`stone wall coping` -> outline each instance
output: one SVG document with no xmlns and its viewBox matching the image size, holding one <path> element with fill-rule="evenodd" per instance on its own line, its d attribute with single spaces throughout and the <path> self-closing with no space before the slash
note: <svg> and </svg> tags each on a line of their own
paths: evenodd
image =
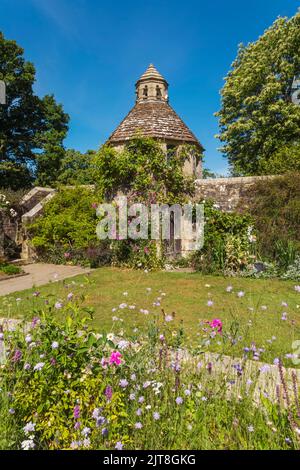
<svg viewBox="0 0 300 470">
<path fill-rule="evenodd" d="M 256 176 L 234 177 L 212 178 L 200 179 L 196 179 L 195 182 L 196 185 L 206 185 L 227 184 L 236 184 L 251 183 L 260 180 L 275 178 L 279 176 L 280 175 L 266 175 L 262 176 Z"/>
<path fill-rule="evenodd" d="M 51 193 L 55 191 L 55 189 L 54 188 L 40 187 L 34 187 L 26 194 L 25 194 L 21 200 L 20 204 L 22 205 L 26 203 L 27 202 L 38 193 L 40 192 L 45 193 Z"/>
<path fill-rule="evenodd" d="M 31 222 L 42 210 L 45 203 L 52 199 L 54 196 L 56 191 L 54 190 L 45 197 L 30 210 L 24 214 L 23 214 L 22 218 L 22 222 L 25 223 Z"/>
</svg>

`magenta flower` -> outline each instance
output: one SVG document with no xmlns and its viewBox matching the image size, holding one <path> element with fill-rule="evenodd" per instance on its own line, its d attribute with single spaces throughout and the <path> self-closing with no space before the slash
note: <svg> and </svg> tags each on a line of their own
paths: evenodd
<svg viewBox="0 0 300 470">
<path fill-rule="evenodd" d="M 214 319 L 210 322 L 209 321 L 209 325 L 214 329 L 217 329 L 217 332 L 220 333 L 222 332 L 222 321 L 219 319 L 216 318 Z"/>
<path fill-rule="evenodd" d="M 65 252 L 64 255 L 65 259 L 67 259 L 71 257 L 71 254 L 69 252 Z"/>
<path fill-rule="evenodd" d="M 111 365 L 113 364 L 120 365 L 121 363 L 122 354 L 118 351 L 113 351 L 111 354 L 109 361 L 110 366 Z"/>
</svg>

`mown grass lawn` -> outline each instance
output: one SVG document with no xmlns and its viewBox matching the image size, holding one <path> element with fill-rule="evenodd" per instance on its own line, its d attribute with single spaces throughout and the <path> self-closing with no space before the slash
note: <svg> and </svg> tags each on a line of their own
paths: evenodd
<svg viewBox="0 0 300 470">
<path fill-rule="evenodd" d="M 88 277 L 81 276 L 60 282 L 54 282 L 44 286 L 0 298 L 0 317 L 11 317 L 32 316 L 35 310 L 43 305 L 47 296 L 65 304 L 68 293 L 72 292 L 76 296 L 85 295 L 84 304 L 94 308 L 94 326 L 100 330 L 123 329 L 125 333 L 136 327 L 141 327 L 155 314 L 161 314 L 161 307 L 168 314 L 175 312 L 175 324 L 182 322 L 185 330 L 187 343 L 197 345 L 200 322 L 217 318 L 222 319 L 224 331 L 229 332 L 237 343 L 233 345 L 226 343 L 226 353 L 241 354 L 242 349 L 254 343 L 258 347 L 266 349 L 262 356 L 263 360 L 273 361 L 275 357 L 293 353 L 292 344 L 295 340 L 300 340 L 300 295 L 294 288 L 296 282 L 273 280 L 260 280 L 240 278 L 226 278 L 214 276 L 204 276 L 198 273 L 170 272 L 152 272 L 148 273 L 114 268 L 101 268 L 93 271 Z M 123 303 L 137 306 L 134 310 L 118 307 Z M 122 322 L 111 320 L 114 316 L 123 320 Z M 141 313 L 139 309 L 148 310 L 149 314 Z M 160 306 L 152 305 L 160 298 Z M 232 286 L 232 292 L 227 292 L 227 286 Z M 239 292 L 245 293 L 242 297 L 237 296 Z M 36 291 L 40 291 L 38 296 L 32 295 Z M 209 306 L 208 301 L 214 302 Z"/>
</svg>

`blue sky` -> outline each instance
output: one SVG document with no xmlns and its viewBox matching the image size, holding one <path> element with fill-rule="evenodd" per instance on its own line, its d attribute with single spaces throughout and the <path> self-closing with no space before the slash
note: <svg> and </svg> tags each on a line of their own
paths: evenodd
<svg viewBox="0 0 300 470">
<path fill-rule="evenodd" d="M 25 49 L 25 56 L 35 64 L 37 72 L 36 92 L 40 95 L 52 93 L 70 115 L 70 131 L 65 143 L 67 147 L 85 150 L 98 148 L 115 128 L 134 103 L 134 84 L 151 61 L 169 82 L 170 103 L 206 148 L 205 165 L 218 173 L 225 173 L 227 168 L 226 160 L 218 150 L 219 142 L 214 136 L 218 131 L 218 121 L 212 114 L 219 109 L 219 92 L 226 74 L 236 54 L 238 44 L 255 40 L 279 16 L 293 16 L 299 6 L 299 0 L 216 0 L 212 1 L 196 0 L 113 1 L 79 0 L 0 0 L 0 29 L 7 38 L 14 39 Z"/>
</svg>

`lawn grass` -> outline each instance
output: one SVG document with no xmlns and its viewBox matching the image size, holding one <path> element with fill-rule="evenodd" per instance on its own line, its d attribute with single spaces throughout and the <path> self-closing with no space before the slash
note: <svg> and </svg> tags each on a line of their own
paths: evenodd
<svg viewBox="0 0 300 470">
<path fill-rule="evenodd" d="M 54 282 L 44 286 L 16 293 L 0 298 L 0 317 L 11 317 L 32 316 L 33 310 L 43 305 L 46 297 L 51 297 L 64 303 L 68 293 L 72 292 L 75 296 L 85 294 L 84 304 L 94 309 L 94 326 L 99 330 L 110 330 L 117 327 L 112 320 L 113 315 L 123 319 L 121 326 L 126 331 L 135 327 L 141 327 L 155 313 L 160 314 L 162 307 L 168 315 L 175 311 L 175 324 L 182 322 L 185 330 L 187 343 L 197 345 L 199 322 L 218 318 L 222 320 L 224 331 L 230 332 L 232 338 L 236 339 L 237 343 L 229 348 L 227 341 L 226 353 L 241 354 L 243 347 L 250 347 L 252 342 L 258 347 L 267 349 L 262 356 L 263 360 L 273 361 L 275 357 L 282 356 L 292 352 L 292 342 L 300 339 L 300 294 L 293 289 L 296 283 L 292 281 L 234 278 L 227 278 L 216 276 L 204 276 L 199 273 L 169 272 L 150 272 L 136 271 L 113 268 L 101 268 L 93 271 L 88 277 L 82 275 L 62 282 Z M 122 303 L 136 306 L 135 310 L 117 308 Z M 152 306 L 157 297 L 161 297 L 161 306 Z M 149 310 L 149 316 L 140 312 L 140 308 Z M 246 294 L 240 299 L 237 295 L 241 290 Z M 226 289 L 230 284 L 233 288 L 232 292 L 227 292 Z M 282 320 L 283 312 L 287 313 L 286 320 Z M 212 306 L 206 305 L 209 300 L 214 301 Z M 32 294 L 36 291 L 40 291 L 39 297 Z M 217 347 L 224 348 L 223 344 Z M 116 312 L 111 311 L 117 307 Z M 128 293 L 125 297 L 124 292 Z"/>
</svg>

